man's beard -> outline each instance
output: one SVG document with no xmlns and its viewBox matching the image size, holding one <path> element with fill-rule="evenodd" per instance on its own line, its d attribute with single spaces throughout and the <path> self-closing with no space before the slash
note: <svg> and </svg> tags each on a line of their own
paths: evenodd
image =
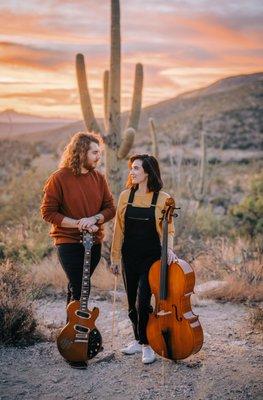
<svg viewBox="0 0 263 400">
<path fill-rule="evenodd" d="M 97 165 L 97 163 L 93 162 L 92 164 L 87 160 L 86 160 L 82 163 L 82 167 L 89 171 L 91 171 L 95 169 Z"/>
</svg>

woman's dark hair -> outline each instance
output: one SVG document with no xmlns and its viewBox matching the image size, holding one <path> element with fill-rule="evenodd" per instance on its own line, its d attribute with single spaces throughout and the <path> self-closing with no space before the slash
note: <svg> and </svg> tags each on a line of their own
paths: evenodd
<svg viewBox="0 0 263 400">
<path fill-rule="evenodd" d="M 161 177 L 159 165 L 157 159 L 153 156 L 146 154 L 136 154 L 138 155 L 131 156 L 128 162 L 128 166 L 130 170 L 131 169 L 132 163 L 137 159 L 142 161 L 142 166 L 146 174 L 147 173 L 148 174 L 148 178 L 147 185 L 149 191 L 158 192 L 162 189 L 163 185 L 163 183 Z M 127 188 L 132 188 L 133 186 L 136 190 L 138 189 L 138 185 L 133 185 L 132 182 L 130 175 L 129 174 L 126 185 Z"/>
</svg>

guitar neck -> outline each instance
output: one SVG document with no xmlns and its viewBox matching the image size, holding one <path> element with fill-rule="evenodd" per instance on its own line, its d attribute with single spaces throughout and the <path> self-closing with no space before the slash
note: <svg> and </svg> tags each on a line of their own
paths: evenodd
<svg viewBox="0 0 263 400">
<path fill-rule="evenodd" d="M 83 236 L 83 244 L 85 249 L 84 260 L 83 268 L 82 285 L 81 289 L 80 306 L 81 310 L 84 311 L 88 309 L 88 302 L 90 291 L 90 271 L 91 255 L 91 251 L 93 240 L 92 234 L 86 233 Z"/>
</svg>

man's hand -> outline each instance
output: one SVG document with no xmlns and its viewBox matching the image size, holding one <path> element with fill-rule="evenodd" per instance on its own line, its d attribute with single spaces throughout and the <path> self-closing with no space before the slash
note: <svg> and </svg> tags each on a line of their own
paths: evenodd
<svg viewBox="0 0 263 400">
<path fill-rule="evenodd" d="M 95 217 L 94 216 L 92 217 L 86 218 L 82 218 L 78 221 L 77 225 L 79 230 L 81 231 L 85 230 L 89 230 L 89 228 L 94 227 L 97 221 Z"/>
<path fill-rule="evenodd" d="M 178 262 L 178 258 L 176 254 L 174 253 L 172 249 L 168 248 L 167 253 L 167 262 L 169 266 L 171 263 Z"/>
<path fill-rule="evenodd" d="M 94 233 L 98 231 L 99 229 L 97 225 L 93 225 L 87 229 L 89 233 Z"/>
</svg>

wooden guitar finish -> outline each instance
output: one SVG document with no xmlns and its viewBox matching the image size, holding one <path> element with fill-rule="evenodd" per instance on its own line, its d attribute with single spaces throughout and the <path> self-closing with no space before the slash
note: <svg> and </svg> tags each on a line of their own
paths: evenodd
<svg viewBox="0 0 263 400">
<path fill-rule="evenodd" d="M 57 338 L 57 346 L 60 353 L 67 361 L 86 361 L 92 358 L 101 350 L 102 342 L 101 334 L 95 326 L 95 322 L 99 314 L 99 310 L 96 306 L 92 311 L 88 309 L 88 301 L 90 290 L 90 260 L 91 248 L 93 243 L 93 239 L 92 235 L 86 232 L 83 236 L 83 244 L 85 248 L 85 253 L 83 271 L 81 295 L 80 301 L 74 300 L 68 304 L 67 309 L 68 323 L 60 332 Z"/>
<path fill-rule="evenodd" d="M 185 260 L 178 260 L 178 262 L 167 264 L 167 248 L 168 222 L 173 215 L 174 205 L 174 200 L 171 198 L 166 201 L 167 211 L 164 211 L 163 224 L 162 259 L 153 263 L 149 272 L 149 283 L 151 288 L 151 292 L 155 299 L 155 310 L 150 314 L 147 326 L 147 337 L 150 345 L 157 354 L 166 358 L 173 360 L 185 359 L 192 354 L 196 353 L 201 349 L 203 342 L 203 331 L 197 315 L 192 312 L 191 307 L 190 297 L 193 292 L 195 283 L 195 275 L 191 266 Z"/>
</svg>

